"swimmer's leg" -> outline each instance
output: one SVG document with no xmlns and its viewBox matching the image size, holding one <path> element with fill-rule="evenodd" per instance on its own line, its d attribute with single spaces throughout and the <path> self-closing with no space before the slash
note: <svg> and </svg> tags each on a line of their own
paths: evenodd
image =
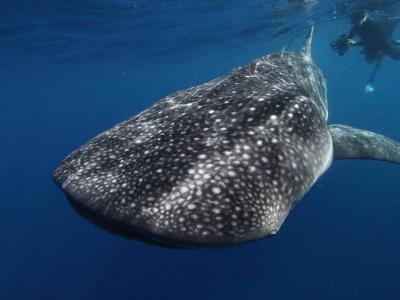
<svg viewBox="0 0 400 300">
<path fill-rule="evenodd" d="M 373 72 L 370 77 L 367 84 L 365 89 L 367 93 L 368 92 L 373 92 L 374 90 L 374 84 L 376 75 L 381 66 L 383 58 L 382 54 L 377 60 L 375 64 L 375 66 Z"/>
</svg>

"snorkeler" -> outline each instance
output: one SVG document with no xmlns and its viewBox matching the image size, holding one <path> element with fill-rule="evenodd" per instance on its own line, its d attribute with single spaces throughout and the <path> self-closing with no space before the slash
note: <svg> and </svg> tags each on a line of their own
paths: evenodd
<svg viewBox="0 0 400 300">
<path fill-rule="evenodd" d="M 386 55 L 396 60 L 400 60 L 400 41 L 394 40 L 392 35 L 397 25 L 400 21 L 400 18 L 395 18 L 372 16 L 365 10 L 354 12 L 351 17 L 352 28 L 347 37 L 344 33 L 337 39 L 331 43 L 331 47 L 341 56 L 345 54 L 350 47 L 360 46 L 364 47 L 362 52 L 365 56 L 366 61 L 370 64 L 375 63 L 375 68 L 368 81 L 366 88 L 366 92 L 373 92 L 375 76 L 381 65 L 383 57 Z M 360 39 L 356 41 L 352 39 L 357 35 Z"/>
</svg>

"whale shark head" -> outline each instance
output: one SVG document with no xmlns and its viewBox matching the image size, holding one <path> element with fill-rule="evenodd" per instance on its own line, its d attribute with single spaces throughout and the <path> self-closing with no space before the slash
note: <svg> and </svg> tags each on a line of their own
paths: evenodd
<svg viewBox="0 0 400 300">
<path fill-rule="evenodd" d="M 294 205 L 330 165 L 333 154 L 332 135 L 336 143 L 335 148 L 342 158 L 372 156 L 392 160 L 397 150 L 389 152 L 377 146 L 388 142 L 376 143 L 370 134 L 361 133 L 345 127 L 336 127 L 330 132 L 327 125 L 326 83 L 321 73 L 311 60 L 311 30 L 304 47 L 299 52 L 284 52 L 266 56 L 207 83 L 167 96 L 146 110 L 104 132 L 70 154 L 54 172 L 54 180 L 67 195 L 76 210 L 87 219 L 115 233 L 130 237 L 139 236 L 151 243 L 186 246 L 222 246 L 256 240 L 276 233 Z M 365 141 L 372 140 L 369 147 L 361 147 L 357 135 Z"/>
<path fill-rule="evenodd" d="M 100 218 L 114 227 L 124 228 L 150 239 L 170 244 L 197 245 L 226 245 L 258 239 L 277 232 L 294 204 L 308 189 L 329 165 L 332 155 L 331 139 L 324 118 L 326 114 L 326 87 L 321 73 L 312 61 L 310 53 L 312 30 L 304 47 L 298 52 L 287 52 L 268 55 L 211 82 L 168 96 L 143 112 L 101 134 L 68 156 L 54 173 L 55 181 L 67 194 L 74 207 Z"/>
</svg>

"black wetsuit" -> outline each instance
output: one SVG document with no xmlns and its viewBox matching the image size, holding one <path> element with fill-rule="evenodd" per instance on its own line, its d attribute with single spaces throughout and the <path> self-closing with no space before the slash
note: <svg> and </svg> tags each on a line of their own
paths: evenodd
<svg viewBox="0 0 400 300">
<path fill-rule="evenodd" d="M 362 46 L 363 48 L 362 53 L 364 53 L 366 60 L 370 64 L 375 63 L 375 67 L 368 81 L 367 88 L 368 91 L 373 90 L 373 84 L 377 73 L 381 65 L 384 56 L 386 55 L 396 60 L 400 60 L 400 42 L 393 39 L 392 36 L 394 31 L 400 21 L 400 17 L 396 19 L 392 18 L 375 16 L 368 15 L 366 11 L 357 11 L 351 17 L 351 21 L 353 26 L 347 38 L 344 34 L 338 39 L 330 44 L 337 51 L 339 55 L 343 55 L 347 51 L 349 47 L 356 46 Z M 359 37 L 359 41 L 353 41 L 353 39 L 356 35 Z"/>
<path fill-rule="evenodd" d="M 363 46 L 366 59 L 368 63 L 372 63 L 381 57 L 387 55 L 393 59 L 400 60 L 400 47 L 399 42 L 392 39 L 392 35 L 396 27 L 400 20 L 387 18 L 383 19 L 371 17 L 368 15 L 361 19 L 356 17 L 352 19 L 353 27 L 347 38 L 352 39 L 356 34 L 361 39 L 353 45 L 356 46 Z"/>
</svg>

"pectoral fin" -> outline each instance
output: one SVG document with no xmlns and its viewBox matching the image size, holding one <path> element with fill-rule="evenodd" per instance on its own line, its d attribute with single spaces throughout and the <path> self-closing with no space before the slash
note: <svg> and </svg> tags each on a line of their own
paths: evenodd
<svg viewBox="0 0 400 300">
<path fill-rule="evenodd" d="M 347 126 L 334 124 L 329 127 L 333 142 L 334 150 L 334 159 L 365 159 L 389 161 L 389 162 L 400 163 L 400 145 L 399 143 L 379 134 L 367 131 L 357 129 Z"/>
</svg>

